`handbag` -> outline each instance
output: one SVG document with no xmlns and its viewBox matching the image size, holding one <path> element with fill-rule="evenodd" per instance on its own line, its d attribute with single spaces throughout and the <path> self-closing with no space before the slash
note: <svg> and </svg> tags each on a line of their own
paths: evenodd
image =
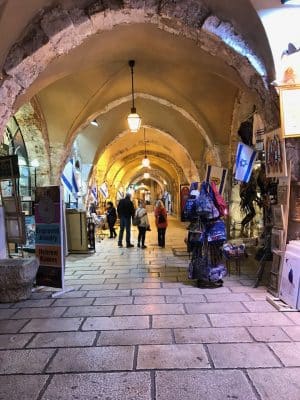
<svg viewBox="0 0 300 400">
<path fill-rule="evenodd" d="M 134 216 L 132 220 L 133 227 L 134 226 L 139 226 L 141 222 L 141 218 L 137 216 Z"/>
<path fill-rule="evenodd" d="M 211 188 L 210 184 L 207 182 L 203 182 L 201 186 L 200 192 L 198 197 L 196 199 L 196 209 L 198 214 L 207 219 L 213 219 L 217 218 L 221 215 L 220 214 L 214 202 L 214 195 Z"/>
<path fill-rule="evenodd" d="M 223 220 L 217 220 L 217 221 L 210 223 L 207 228 L 206 232 L 207 240 L 209 243 L 216 242 L 225 241 L 227 236 L 226 233 L 226 228 L 225 224 Z"/>
</svg>

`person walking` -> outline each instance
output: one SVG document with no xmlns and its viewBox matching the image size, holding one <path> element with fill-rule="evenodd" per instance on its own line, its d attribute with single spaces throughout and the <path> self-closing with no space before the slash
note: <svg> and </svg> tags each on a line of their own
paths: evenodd
<svg viewBox="0 0 300 400">
<path fill-rule="evenodd" d="M 155 221 L 157 229 L 158 235 L 158 246 L 162 247 L 163 249 L 165 246 L 165 237 L 166 229 L 168 225 L 167 216 L 167 212 L 162 201 L 158 199 L 154 213 L 155 217 Z"/>
<path fill-rule="evenodd" d="M 106 212 L 108 227 L 109 225 L 110 234 L 109 238 L 116 238 L 117 236 L 116 230 L 115 230 L 114 226 L 116 222 L 117 218 L 117 214 L 116 209 L 111 201 L 110 200 L 107 204 L 107 207 Z"/>
<path fill-rule="evenodd" d="M 122 240 L 123 242 L 123 238 L 124 228 L 126 231 L 126 248 L 130 248 L 135 246 L 131 243 L 131 219 L 134 215 L 135 211 L 133 203 L 131 200 L 131 197 L 129 193 L 127 193 L 124 199 L 121 199 L 117 207 L 117 211 L 120 221 L 120 228 L 118 240 L 118 245 L 119 247 L 123 247 Z"/>
<path fill-rule="evenodd" d="M 139 202 L 139 206 L 136 211 L 135 213 L 135 217 L 139 219 L 138 230 L 138 242 L 137 246 L 142 248 L 143 250 L 147 247 L 145 244 L 146 231 L 150 229 L 150 226 L 148 218 L 147 211 L 145 207 L 145 203 L 141 200 Z"/>
</svg>

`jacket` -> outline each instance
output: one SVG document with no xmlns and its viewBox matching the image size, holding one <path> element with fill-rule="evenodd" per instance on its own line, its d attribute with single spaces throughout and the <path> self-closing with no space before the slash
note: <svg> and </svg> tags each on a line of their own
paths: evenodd
<svg viewBox="0 0 300 400">
<path fill-rule="evenodd" d="M 134 216 L 135 211 L 134 206 L 132 202 L 129 197 L 125 197 L 124 199 L 121 199 L 117 207 L 117 210 L 119 218 L 123 217 L 128 218 L 130 218 Z"/>
<path fill-rule="evenodd" d="M 167 212 L 165 208 L 160 208 L 156 207 L 154 212 L 155 218 L 156 227 L 159 228 L 166 228 L 168 225 L 167 216 Z M 161 223 L 158 222 L 159 216 L 161 213 L 165 218 L 165 222 Z"/>
<path fill-rule="evenodd" d="M 142 227 L 146 227 L 150 226 L 146 209 L 144 208 L 138 207 L 135 213 L 135 217 L 136 216 L 140 218 L 140 222 L 138 226 Z"/>
</svg>

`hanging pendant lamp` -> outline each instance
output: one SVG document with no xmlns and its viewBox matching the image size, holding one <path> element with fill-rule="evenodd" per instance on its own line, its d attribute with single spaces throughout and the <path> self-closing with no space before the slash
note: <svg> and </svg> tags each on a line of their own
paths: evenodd
<svg viewBox="0 0 300 400">
<path fill-rule="evenodd" d="M 139 115 L 137 114 L 134 102 L 134 88 L 133 73 L 133 69 L 135 64 L 135 60 L 129 60 L 129 65 L 131 69 L 132 93 L 132 103 L 131 112 L 128 116 L 127 119 L 129 128 L 132 133 L 136 133 L 140 129 L 141 123 L 141 119 Z"/>
<path fill-rule="evenodd" d="M 150 161 L 147 156 L 146 144 L 146 140 L 145 127 L 144 130 L 144 157 L 142 161 L 142 167 L 149 168 L 150 166 Z"/>
</svg>

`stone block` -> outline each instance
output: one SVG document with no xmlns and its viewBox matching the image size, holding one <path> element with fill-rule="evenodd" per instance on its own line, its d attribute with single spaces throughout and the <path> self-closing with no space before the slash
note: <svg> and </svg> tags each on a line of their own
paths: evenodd
<svg viewBox="0 0 300 400">
<path fill-rule="evenodd" d="M 9 376 L 0 376 L 0 398 L 2 399 L 17 400 L 24 399 L 36 400 L 38 397 L 40 392 L 48 379 L 48 375 L 29 375 L 23 376 L 11 375 Z"/>
<path fill-rule="evenodd" d="M 0 302 L 16 302 L 22 300 L 28 299 L 30 297 L 33 284 L 35 280 L 39 265 L 38 258 L 31 258 L 29 259 L 8 259 L 0 260 Z"/>
</svg>

